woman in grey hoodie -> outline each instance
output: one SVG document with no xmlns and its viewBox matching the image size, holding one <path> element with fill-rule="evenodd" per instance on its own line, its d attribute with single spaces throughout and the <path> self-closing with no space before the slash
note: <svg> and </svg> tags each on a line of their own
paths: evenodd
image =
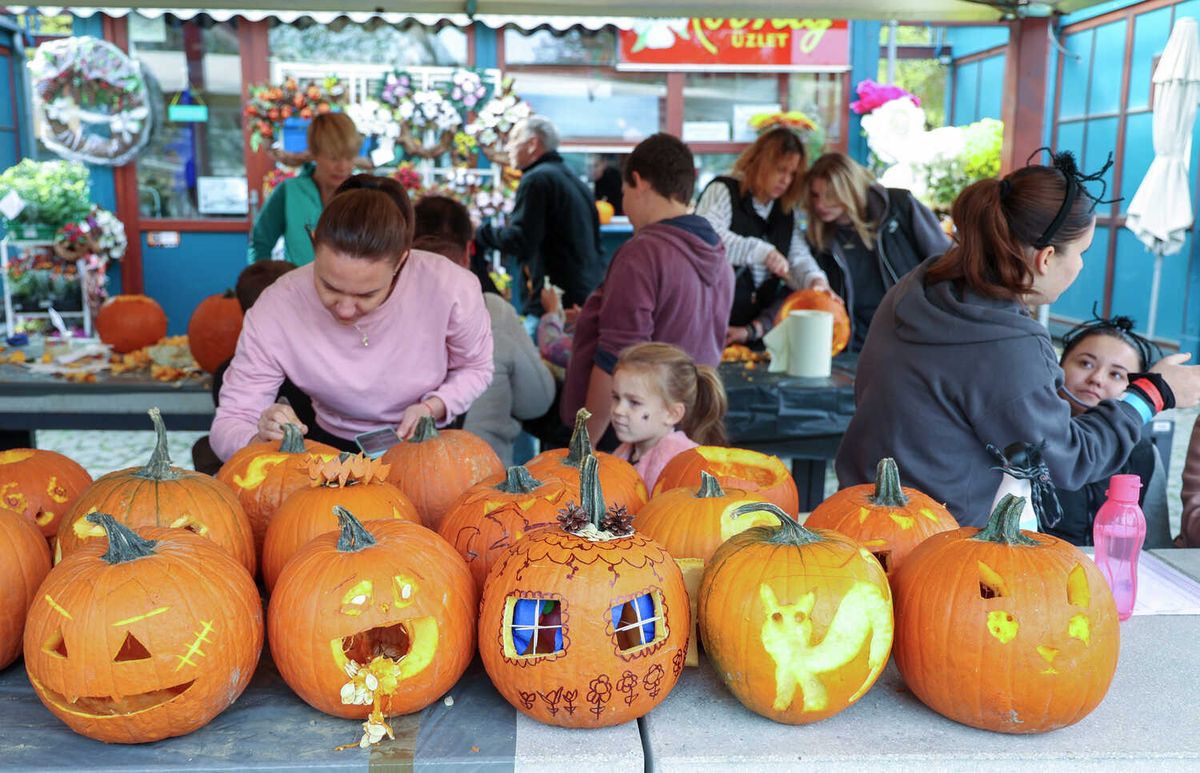
<svg viewBox="0 0 1200 773">
<path fill-rule="evenodd" d="M 1158 410 L 1200 402 L 1200 367 L 1182 365 L 1189 355 L 1167 356 L 1144 374 L 1131 374 L 1125 393 L 1073 418 L 1068 404 L 1058 396 L 1064 378 L 1047 330 L 1030 316 L 1029 306 L 1053 303 L 1075 280 L 1094 233 L 1094 199 L 1083 184 L 1098 178 L 1079 175 L 1069 154 L 1058 154 L 1052 166 L 1029 165 L 1000 180 L 983 180 L 965 189 L 953 205 L 957 242 L 945 255 L 925 261 L 888 292 L 878 308 L 859 362 L 856 384 L 856 413 L 840 445 L 835 465 L 841 487 L 869 482 L 880 457 L 895 457 L 906 482 L 944 502 L 963 525 L 982 526 L 1002 476 L 985 446 L 1004 448 L 1015 442 L 1045 443 L 1043 456 L 1056 486 L 1072 490 L 1119 469 L 1140 437 L 1143 426 Z"/>
</svg>

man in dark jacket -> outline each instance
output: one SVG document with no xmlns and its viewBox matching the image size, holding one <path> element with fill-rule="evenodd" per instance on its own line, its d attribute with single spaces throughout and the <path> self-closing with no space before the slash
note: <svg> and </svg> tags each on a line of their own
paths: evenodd
<svg viewBox="0 0 1200 773">
<path fill-rule="evenodd" d="M 526 313 L 541 314 L 539 293 L 545 276 L 563 291 L 564 308 L 583 303 L 603 277 L 604 267 L 598 216 L 591 190 L 571 173 L 558 153 L 558 134 L 552 123 L 544 117 L 534 115 L 517 124 L 510 137 L 507 148 L 511 164 L 523 172 L 516 194 L 513 212 L 504 228 L 485 223 L 477 229 L 476 240 L 481 247 L 498 249 L 517 258 L 528 272 L 531 286 L 525 309 Z"/>
<path fill-rule="evenodd" d="M 718 366 L 733 297 L 733 275 L 719 237 L 706 218 L 689 213 L 695 182 L 694 161 L 690 150 L 678 139 L 662 132 L 646 139 L 627 157 L 623 171 L 623 204 L 636 234 L 615 253 L 603 284 L 588 298 L 578 319 L 559 414 L 569 426 L 577 410 L 585 405 L 593 415 L 588 429 L 597 442 L 608 427 L 611 407 L 612 373 L 621 350 L 638 343 L 652 341 L 676 344 L 699 364 Z"/>
</svg>

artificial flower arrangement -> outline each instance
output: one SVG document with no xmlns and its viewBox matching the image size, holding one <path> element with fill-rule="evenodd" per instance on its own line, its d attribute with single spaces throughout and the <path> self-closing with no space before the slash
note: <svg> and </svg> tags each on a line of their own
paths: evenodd
<svg viewBox="0 0 1200 773">
<path fill-rule="evenodd" d="M 759 135 L 777 128 L 782 128 L 790 130 L 797 134 L 806 147 L 810 158 L 817 158 L 823 150 L 825 138 L 824 132 L 818 124 L 804 112 L 798 111 L 789 111 L 785 112 L 771 112 L 759 113 L 751 116 L 748 122 L 750 127 Z"/>
<path fill-rule="evenodd" d="M 850 104 L 850 110 L 859 115 L 868 115 L 878 108 L 894 100 L 905 99 L 911 102 L 914 106 L 920 107 L 920 100 L 917 96 L 898 86 L 887 84 L 881 84 L 871 79 L 865 79 L 856 86 L 856 92 L 858 99 Z"/>
<path fill-rule="evenodd" d="M 283 121 L 291 118 L 310 119 L 319 114 L 326 113 L 343 104 L 346 99 L 345 89 L 336 77 L 331 76 L 319 81 L 310 81 L 303 83 L 292 77 L 287 78 L 282 86 L 257 85 L 249 87 L 250 99 L 244 109 L 244 115 L 251 128 L 250 150 L 256 151 L 264 144 L 269 145 L 273 142 Z"/>
<path fill-rule="evenodd" d="M 82 261 L 84 287 L 88 309 L 98 309 L 107 298 L 108 266 L 110 262 L 119 260 L 124 257 L 128 243 L 124 225 L 113 213 L 98 206 L 93 206 L 91 212 L 80 221 L 66 224 L 57 233 L 53 248 L 55 254 L 72 265 Z"/>
<path fill-rule="evenodd" d="M 466 126 L 466 134 L 473 137 L 480 152 L 491 161 L 504 164 L 508 162 L 504 147 L 512 130 L 518 122 L 532 115 L 533 111 L 530 104 L 517 95 L 513 88 L 512 78 L 505 78 L 497 94 L 480 108 L 475 119 Z"/>
</svg>

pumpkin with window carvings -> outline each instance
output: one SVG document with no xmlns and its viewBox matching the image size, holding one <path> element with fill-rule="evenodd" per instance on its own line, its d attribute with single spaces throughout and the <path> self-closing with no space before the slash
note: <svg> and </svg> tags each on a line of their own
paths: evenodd
<svg viewBox="0 0 1200 773">
<path fill-rule="evenodd" d="M 936 712 L 969 726 L 1005 733 L 1042 733 L 1071 725 L 1088 715 L 1104 698 L 1117 668 L 1120 634 L 1116 605 L 1107 583 L 1093 561 L 1074 546 L 1051 535 L 1019 530 L 1019 521 L 1026 500 L 1008 494 L 997 504 L 985 528 L 966 527 L 933 535 L 916 547 L 892 577 L 896 618 L 895 661 L 912 694 Z"/>
<path fill-rule="evenodd" d="M 569 488 L 568 500 L 579 501 L 580 470 L 585 456 L 592 455 L 597 459 L 600 482 L 607 504 L 616 507 L 623 507 L 632 514 L 637 514 L 648 499 L 648 494 L 642 477 L 630 463 L 605 452 L 593 451 L 587 424 L 591 414 L 585 407 L 577 411 L 575 424 L 568 448 L 544 451 L 525 464 L 531 475 L 540 480 L 558 479 Z"/>
<path fill-rule="evenodd" d="M 722 487 L 745 490 L 757 498 L 772 502 L 789 514 L 798 513 L 799 497 L 795 482 L 788 468 L 778 457 L 744 449 L 715 446 L 699 446 L 679 453 L 665 465 L 657 480 L 654 490 L 655 495 L 674 488 L 684 487 L 696 490 L 701 484 L 702 473 L 707 472 L 718 480 Z"/>
<path fill-rule="evenodd" d="M 833 336 L 831 344 L 831 356 L 838 356 L 849 344 L 851 329 L 850 319 L 844 301 L 831 291 L 808 289 L 802 289 L 793 292 L 785 298 L 776 316 L 775 325 L 781 324 L 792 310 L 813 310 L 829 312 L 833 317 Z"/>
<path fill-rule="evenodd" d="M 268 593 L 272 590 L 287 561 L 315 536 L 335 530 L 338 526 L 330 514 L 334 505 L 340 505 L 359 514 L 360 520 L 396 518 L 420 524 L 420 516 L 412 502 L 395 486 L 385 480 L 390 468 L 380 460 L 344 453 L 327 461 L 313 455 L 309 457 L 310 486 L 290 495 L 277 510 L 268 528 L 262 555 L 262 574 Z"/>
<path fill-rule="evenodd" d="M 50 553 L 45 539 L 36 525 L 22 515 L 0 511 L 0 670 L 4 669 L 21 654 L 23 631 L 28 610 L 36 595 L 36 591 L 50 569 Z"/>
<path fill-rule="evenodd" d="M 92 483 L 92 478 L 83 467 L 68 457 L 53 451 L 38 449 L 17 448 L 0 452 L 0 509 L 18 513 L 32 521 L 47 538 L 55 536 L 61 518 L 80 494 Z"/>
<path fill-rule="evenodd" d="M 243 566 L 214 544 L 185 530 L 149 528 L 137 534 L 106 514 L 92 513 L 87 519 L 108 537 L 90 541 L 51 570 L 31 607 L 24 636 L 25 667 L 34 691 L 49 710 L 75 732 L 107 743 L 142 743 L 190 733 L 208 723 L 237 699 L 255 672 L 263 641 L 262 607 L 255 584 Z"/>
<path fill-rule="evenodd" d="M 595 728 L 619 724 L 641 717 L 665 699 L 683 670 L 690 628 L 690 613 L 683 578 L 674 561 L 659 543 L 631 529 L 632 516 L 622 507 L 605 507 L 595 457 L 587 455 L 581 470 L 582 503 L 564 509 L 560 515 L 561 527 L 540 529 L 515 542 L 495 563 L 486 580 L 479 618 L 479 648 L 486 670 L 497 689 L 514 707 L 538 721 L 565 727 Z"/>
<path fill-rule="evenodd" d="M 138 294 L 122 294 L 110 298 L 102 304 L 95 317 L 94 326 L 101 341 L 111 347 L 117 354 L 125 354 L 156 343 L 167 334 L 167 317 L 163 309 L 153 298 Z"/>
<path fill-rule="evenodd" d="M 105 537 L 104 529 L 85 517 L 94 512 L 110 513 L 118 522 L 137 530 L 152 526 L 185 529 L 196 533 L 218 544 L 253 574 L 257 562 L 250 525 L 239 503 L 227 487 L 208 475 L 172 466 L 169 455 L 165 427 L 159 410 L 153 407 L 149 412 L 156 431 L 156 443 L 146 466 L 128 468 L 110 473 L 98 479 L 79 496 L 60 524 L 55 549 L 55 564 L 87 543 Z"/>
</svg>

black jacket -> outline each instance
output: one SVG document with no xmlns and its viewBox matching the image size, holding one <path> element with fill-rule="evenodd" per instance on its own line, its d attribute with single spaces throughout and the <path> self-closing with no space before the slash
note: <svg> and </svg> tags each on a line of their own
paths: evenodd
<svg viewBox="0 0 1200 773">
<path fill-rule="evenodd" d="M 525 169 L 516 193 L 514 208 L 503 228 L 484 223 L 478 230 L 475 238 L 482 247 L 498 249 L 517 258 L 530 275 L 531 291 L 526 307 L 527 312 L 540 313 L 539 293 L 545 276 L 564 291 L 563 303 L 565 307 L 583 303 L 591 292 L 603 279 L 605 268 L 599 233 L 599 219 L 591 191 L 569 171 L 558 152 L 550 151 Z"/>
</svg>

